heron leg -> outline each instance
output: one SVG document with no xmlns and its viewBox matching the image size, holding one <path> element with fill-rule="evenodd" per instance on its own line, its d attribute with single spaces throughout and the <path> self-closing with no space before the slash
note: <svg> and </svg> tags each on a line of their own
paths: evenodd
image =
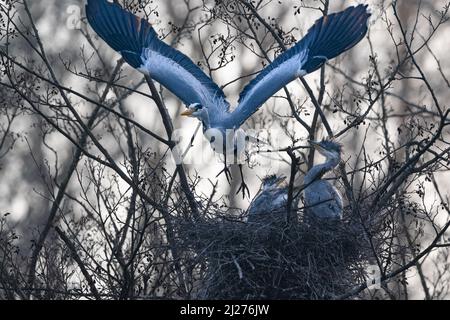
<svg viewBox="0 0 450 320">
<path fill-rule="evenodd" d="M 226 154 L 224 154 L 225 159 L 224 160 L 224 169 L 223 169 L 215 176 L 218 177 L 223 173 L 225 173 L 226 178 L 229 184 L 231 185 L 231 183 L 232 177 L 231 172 L 227 164 L 226 158 Z"/>
<path fill-rule="evenodd" d="M 244 199 L 246 195 L 247 194 L 250 199 L 250 192 L 248 187 L 246 183 L 244 178 L 242 164 L 240 163 L 238 164 L 239 168 L 241 177 L 241 184 L 236 193 L 237 194 L 241 191 Z"/>
<path fill-rule="evenodd" d="M 232 177 L 231 172 L 228 166 L 225 164 L 223 169 L 215 176 L 218 177 L 223 173 L 225 173 L 226 178 L 228 182 L 229 183 L 231 184 Z"/>
</svg>

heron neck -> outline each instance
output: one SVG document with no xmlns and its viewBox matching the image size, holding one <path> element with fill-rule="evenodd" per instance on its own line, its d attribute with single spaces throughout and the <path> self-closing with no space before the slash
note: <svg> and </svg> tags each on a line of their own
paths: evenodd
<svg viewBox="0 0 450 320">
<path fill-rule="evenodd" d="M 312 167 L 307 173 L 304 178 L 304 185 L 307 185 L 319 179 L 326 173 L 334 168 L 338 165 L 340 160 L 339 157 L 328 157 L 325 162 Z"/>
<path fill-rule="evenodd" d="M 201 118 L 200 119 L 202 123 L 203 129 L 203 131 L 205 131 L 211 128 L 210 124 L 209 115 L 208 111 L 206 109 L 202 114 Z"/>
</svg>

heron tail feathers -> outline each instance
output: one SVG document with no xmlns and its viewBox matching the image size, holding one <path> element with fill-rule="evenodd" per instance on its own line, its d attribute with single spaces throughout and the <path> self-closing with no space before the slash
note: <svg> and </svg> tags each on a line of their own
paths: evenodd
<svg viewBox="0 0 450 320">
<path fill-rule="evenodd" d="M 87 20 L 96 33 L 112 48 L 121 54 L 125 61 L 135 68 L 139 68 L 143 62 L 141 56 L 144 48 L 149 47 L 154 39 L 157 38 L 157 34 L 147 21 L 125 10 L 118 3 L 111 3 L 106 0 L 88 0 L 86 7 Z"/>
</svg>

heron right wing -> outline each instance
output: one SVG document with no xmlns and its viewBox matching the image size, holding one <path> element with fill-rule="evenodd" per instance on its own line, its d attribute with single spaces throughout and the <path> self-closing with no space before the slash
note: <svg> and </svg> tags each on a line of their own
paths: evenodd
<svg viewBox="0 0 450 320">
<path fill-rule="evenodd" d="M 211 102 L 217 99 L 226 100 L 223 91 L 196 65 L 184 54 L 161 41 L 151 25 L 145 20 L 123 9 L 119 4 L 109 2 L 105 0 L 88 0 L 86 7 L 86 13 L 89 23 L 96 33 L 112 48 L 121 54 L 125 61 L 138 70 L 149 75 L 173 93 L 187 105 L 194 103 L 199 103 L 203 105 L 218 105 Z"/>
<path fill-rule="evenodd" d="M 344 11 L 324 16 L 315 22 L 306 35 L 294 46 L 279 56 L 245 87 L 240 96 L 238 106 L 233 112 L 230 118 L 235 127 L 240 126 L 249 117 L 268 99 L 282 88 L 295 79 L 301 77 L 318 69 L 327 61 L 352 48 L 363 38 L 367 31 L 367 22 L 370 14 L 367 10 L 367 5 L 359 5 L 355 7 L 349 7 Z"/>
</svg>

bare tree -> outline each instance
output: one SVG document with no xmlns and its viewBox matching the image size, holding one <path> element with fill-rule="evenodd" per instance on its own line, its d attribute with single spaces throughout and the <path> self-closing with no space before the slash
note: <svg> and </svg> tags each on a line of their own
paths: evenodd
<svg viewBox="0 0 450 320">
<path fill-rule="evenodd" d="M 233 167 L 231 184 L 219 172 L 222 164 L 210 154 L 195 122 L 181 121 L 177 115 L 185 106 L 150 77 L 135 72 L 96 36 L 84 17 L 82 0 L 70 5 L 58 0 L 49 5 L 60 14 L 52 21 L 60 27 L 57 32 L 40 3 L 24 0 L 1 0 L 0 5 L 0 190 L 0 298 L 5 299 L 141 299 L 167 298 L 198 299 L 248 298 L 331 299 L 375 298 L 396 299 L 440 299 L 449 298 L 449 249 L 450 205 L 447 195 L 450 159 L 449 119 L 450 67 L 443 44 L 448 28 L 449 1 L 370 1 L 372 16 L 367 37 L 353 50 L 326 64 L 320 71 L 295 81 L 275 95 L 245 125 L 260 132 L 262 143 L 249 150 L 244 175 L 253 199 L 259 187 L 259 177 L 268 173 L 285 174 L 290 182 L 285 219 L 264 226 L 247 223 L 247 200 L 236 194 L 239 184 L 237 167 Z M 161 39 L 189 55 L 233 100 L 251 78 L 304 35 L 313 20 L 353 4 L 325 1 L 220 0 L 146 1 L 114 1 L 151 22 Z M 304 220 L 303 175 L 321 158 L 313 149 L 305 148 L 307 139 L 330 138 L 343 144 L 343 160 L 335 172 L 327 177 L 344 194 L 344 218 L 339 224 L 311 226 Z M 186 161 L 173 161 L 180 152 Z"/>
</svg>

